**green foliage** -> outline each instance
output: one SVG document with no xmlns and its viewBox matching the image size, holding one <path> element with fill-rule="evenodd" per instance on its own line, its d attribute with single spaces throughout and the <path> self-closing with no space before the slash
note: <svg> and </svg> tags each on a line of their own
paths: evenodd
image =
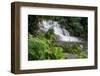
<svg viewBox="0 0 100 76">
<path fill-rule="evenodd" d="M 38 23 L 39 21 L 38 16 L 33 16 L 29 15 L 28 18 L 28 32 L 33 35 L 35 36 L 39 33 L 37 31 L 39 28 Z"/>
<path fill-rule="evenodd" d="M 72 43 L 74 44 L 69 43 L 67 44 L 65 44 L 62 46 L 65 52 L 72 54 L 73 54 L 77 57 L 75 58 L 87 58 L 87 54 L 86 49 L 83 48 L 85 47 L 81 48 L 79 43 Z"/>
<path fill-rule="evenodd" d="M 87 52 L 85 51 L 83 51 L 78 54 L 76 54 L 76 57 L 79 58 L 87 58 Z"/>
<path fill-rule="evenodd" d="M 70 35 L 75 36 L 81 37 L 85 40 L 87 41 L 87 31 L 88 33 L 87 28 L 88 30 L 87 24 L 88 20 L 87 22 L 88 19 L 85 17 L 72 17 L 56 16 L 45 16 L 33 15 L 29 15 L 28 18 L 28 34 L 29 32 L 28 37 L 28 57 L 29 55 L 28 59 L 31 60 L 37 60 L 52 59 L 63 59 L 65 58 L 64 53 L 64 51 L 68 53 L 73 54 L 77 57 L 75 58 L 87 58 L 87 54 L 86 49 L 81 48 L 79 43 L 67 43 L 63 45 L 58 45 L 56 42 L 56 40 L 57 36 L 55 36 L 54 31 L 51 27 L 46 33 L 42 32 L 39 32 L 39 22 L 43 21 L 44 20 L 51 20 L 56 21 L 60 24 L 62 28 L 64 28 L 69 31 Z M 87 45 L 86 46 L 87 48 Z"/>
<path fill-rule="evenodd" d="M 42 40 L 41 40 L 38 38 L 29 38 L 28 42 L 29 44 L 28 45 L 29 57 L 29 61 L 31 59 L 35 60 L 39 60 L 37 59 L 41 60 L 45 59 L 45 55 L 48 50 L 48 44 L 47 46 L 46 41 Z"/>
<path fill-rule="evenodd" d="M 55 56 L 56 59 L 64 59 L 63 48 L 61 47 L 52 47 L 52 51 L 54 56 Z"/>
<path fill-rule="evenodd" d="M 46 32 L 45 36 L 46 38 L 52 41 L 55 40 L 55 36 L 56 37 L 54 33 L 54 29 L 52 28 L 51 28 Z"/>
<path fill-rule="evenodd" d="M 73 54 L 77 57 L 75 58 L 87 58 L 87 52 L 81 48 L 79 43 L 72 43 L 74 44 L 70 43 L 68 43 L 61 45 L 56 44 L 58 43 L 52 42 L 52 40 L 47 39 L 43 33 L 40 34 L 43 34 L 37 37 L 33 37 L 30 33 L 29 35 L 28 44 L 28 52 L 29 50 L 28 55 L 29 55 L 28 59 L 31 60 L 37 60 L 52 59 L 65 59 L 63 58 L 68 57 L 64 55 L 64 51 L 68 53 Z"/>
<path fill-rule="evenodd" d="M 51 41 L 46 39 L 44 36 L 44 38 L 40 38 L 34 37 L 34 38 L 30 35 L 29 34 L 28 45 L 28 55 L 29 55 L 28 59 L 31 60 L 38 60 L 51 59 L 60 59 L 64 58 L 63 53 L 63 48 L 61 47 L 57 47 L 53 46 Z"/>
<path fill-rule="evenodd" d="M 80 52 L 81 48 L 79 44 L 77 43 L 72 43 L 74 44 L 68 43 L 67 43 L 63 45 L 64 51 L 65 51 L 69 53 L 76 54 Z"/>
</svg>

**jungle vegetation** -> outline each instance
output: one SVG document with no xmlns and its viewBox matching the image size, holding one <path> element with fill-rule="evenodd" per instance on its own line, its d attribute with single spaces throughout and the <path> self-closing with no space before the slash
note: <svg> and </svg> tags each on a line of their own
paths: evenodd
<svg viewBox="0 0 100 76">
<path fill-rule="evenodd" d="M 76 58 L 87 58 L 87 53 L 86 48 L 87 50 L 88 32 L 88 26 L 87 28 L 88 23 L 86 22 L 88 22 L 88 18 L 86 17 L 72 17 L 66 16 L 68 17 L 62 16 L 50 16 L 34 15 L 28 15 L 28 60 L 47 60 L 64 59 L 68 59 L 68 54 L 73 54 L 75 57 Z M 43 20 L 51 20 L 56 21 L 62 26 L 60 27 L 64 27 L 67 31 L 68 30 L 71 36 L 75 36 L 78 37 L 83 38 L 84 42 L 85 40 L 86 42 L 87 43 L 83 44 L 83 49 L 80 45 L 80 43 L 67 43 L 69 42 L 62 44 L 58 44 L 56 41 L 57 37 L 54 33 L 54 31 L 51 27 L 45 34 L 44 32 L 40 32 L 38 31 L 39 29 L 39 24 L 37 24 Z M 65 54 L 66 52 L 67 54 Z"/>
</svg>

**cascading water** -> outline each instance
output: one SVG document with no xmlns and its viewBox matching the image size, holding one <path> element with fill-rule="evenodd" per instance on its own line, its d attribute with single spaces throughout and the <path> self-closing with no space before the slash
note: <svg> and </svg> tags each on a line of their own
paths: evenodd
<svg viewBox="0 0 100 76">
<path fill-rule="evenodd" d="M 70 36 L 69 32 L 67 32 L 69 31 L 64 28 L 61 28 L 61 26 L 62 25 L 58 24 L 58 22 L 50 20 L 43 20 L 40 24 L 39 22 L 40 29 L 43 31 L 47 32 L 50 27 L 51 29 L 51 26 L 54 30 L 55 35 L 59 36 L 59 40 L 65 42 L 82 42 L 78 37 Z"/>
</svg>

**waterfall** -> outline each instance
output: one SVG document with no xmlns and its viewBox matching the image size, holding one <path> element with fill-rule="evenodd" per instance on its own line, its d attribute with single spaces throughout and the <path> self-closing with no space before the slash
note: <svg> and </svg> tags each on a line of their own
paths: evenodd
<svg viewBox="0 0 100 76">
<path fill-rule="evenodd" d="M 47 32 L 50 27 L 51 29 L 51 26 L 54 30 L 55 35 L 58 35 L 59 36 L 59 40 L 65 42 L 82 42 L 78 37 L 70 36 L 70 33 L 68 32 L 69 31 L 64 28 L 61 28 L 61 26 L 57 21 L 47 20 L 43 20 L 41 23 L 39 22 L 40 29 L 45 32 Z"/>
</svg>

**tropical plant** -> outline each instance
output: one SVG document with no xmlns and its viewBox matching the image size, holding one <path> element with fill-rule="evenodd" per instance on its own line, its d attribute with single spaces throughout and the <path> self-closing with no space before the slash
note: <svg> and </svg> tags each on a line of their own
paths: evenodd
<svg viewBox="0 0 100 76">
<path fill-rule="evenodd" d="M 29 38 L 28 42 L 29 44 L 28 45 L 28 49 L 29 53 L 28 51 L 29 56 L 29 60 L 32 60 L 30 59 L 35 60 L 39 60 L 37 59 L 41 60 L 45 59 L 45 55 L 48 50 L 48 45 L 43 41 L 38 38 Z"/>
<path fill-rule="evenodd" d="M 61 47 L 52 47 L 52 52 L 56 59 L 64 59 L 64 57 L 63 48 Z"/>
<path fill-rule="evenodd" d="M 28 34 L 29 32 L 28 37 L 28 55 L 29 55 L 28 59 L 31 60 L 37 60 L 52 59 L 61 59 L 65 58 L 64 56 L 64 52 L 68 53 L 73 54 L 77 57 L 75 58 L 87 58 L 87 54 L 86 49 L 85 49 L 85 52 L 83 48 L 81 48 L 79 43 L 66 43 L 62 45 L 60 45 L 56 43 L 57 35 L 54 34 L 54 29 L 52 27 L 46 32 L 45 33 L 40 31 L 39 28 L 40 28 L 39 26 L 39 22 L 43 21 L 44 20 L 48 20 L 57 21 L 61 27 L 62 28 L 64 28 L 69 31 L 70 35 L 75 36 L 82 37 L 83 40 L 87 41 L 87 31 L 88 33 L 87 29 L 88 29 L 87 25 L 88 19 L 85 17 L 72 17 L 56 16 L 44 16 L 40 15 L 42 16 L 36 15 L 29 15 L 28 18 Z M 87 45 L 85 45 L 85 48 L 88 48 L 87 47 Z"/>
<path fill-rule="evenodd" d="M 32 35 L 29 35 L 28 44 L 28 55 L 29 55 L 28 59 L 31 60 L 38 60 L 51 59 L 63 59 L 64 57 L 63 52 L 63 48 L 61 47 L 56 47 L 53 45 L 52 45 L 51 41 L 47 39 L 44 37 L 42 38 L 32 37 Z"/>
</svg>

